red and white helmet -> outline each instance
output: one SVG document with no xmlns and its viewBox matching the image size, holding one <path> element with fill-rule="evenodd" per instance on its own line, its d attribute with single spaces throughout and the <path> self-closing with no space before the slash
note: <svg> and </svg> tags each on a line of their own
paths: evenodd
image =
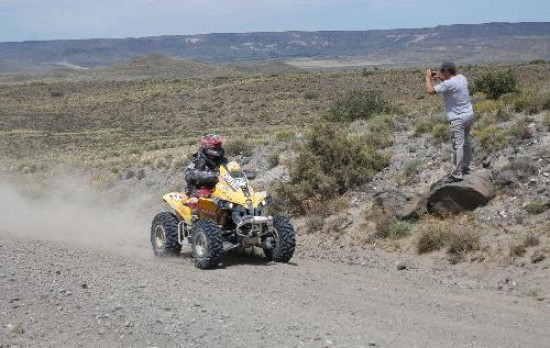
<svg viewBox="0 0 550 348">
<path fill-rule="evenodd" d="M 214 134 L 208 134 L 203 137 L 200 141 L 200 148 L 203 153 L 207 156 L 212 159 L 218 159 L 223 157 L 224 151 L 222 148 L 223 139 L 220 135 Z"/>
</svg>

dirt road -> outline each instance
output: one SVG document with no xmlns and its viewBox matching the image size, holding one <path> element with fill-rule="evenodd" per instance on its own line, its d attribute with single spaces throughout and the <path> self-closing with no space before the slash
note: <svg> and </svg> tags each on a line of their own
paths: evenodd
<svg viewBox="0 0 550 348">
<path fill-rule="evenodd" d="M 245 256 L 231 256 L 226 259 L 224 268 L 208 271 L 196 270 L 186 252 L 180 258 L 154 259 L 146 244 L 119 255 L 93 247 L 65 245 L 56 241 L 42 241 L 36 237 L 21 237 L 0 231 L 0 347 L 62 346 L 188 347 L 467 347 L 550 347 L 550 309 L 529 298 L 519 298 L 484 289 L 464 289 L 459 286 L 447 285 L 429 273 L 418 270 L 399 271 L 372 266 L 354 266 L 327 263 L 301 258 L 299 251 L 291 264 L 276 264 Z"/>
</svg>

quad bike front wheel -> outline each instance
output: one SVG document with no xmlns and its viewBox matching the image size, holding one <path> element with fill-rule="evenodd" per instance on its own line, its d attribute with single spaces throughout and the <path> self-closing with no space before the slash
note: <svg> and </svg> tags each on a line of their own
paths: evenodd
<svg viewBox="0 0 550 348">
<path fill-rule="evenodd" d="M 293 227 L 288 218 L 282 215 L 275 215 L 273 222 L 273 236 L 267 238 L 274 238 L 270 243 L 269 247 L 264 247 L 263 249 L 265 257 L 269 260 L 286 263 L 292 258 L 295 250 L 295 232 Z"/>
<path fill-rule="evenodd" d="M 177 256 L 181 250 L 181 246 L 178 241 L 178 219 L 173 213 L 163 212 L 156 215 L 153 220 L 151 228 L 151 241 L 154 254 L 158 256 L 167 256 L 172 255 Z"/>
<path fill-rule="evenodd" d="M 221 230 L 212 220 L 200 220 L 193 224 L 191 231 L 191 240 L 192 252 L 195 259 L 195 264 L 198 269 L 211 269 L 216 267 L 220 262 L 223 255 L 223 242 Z"/>
</svg>

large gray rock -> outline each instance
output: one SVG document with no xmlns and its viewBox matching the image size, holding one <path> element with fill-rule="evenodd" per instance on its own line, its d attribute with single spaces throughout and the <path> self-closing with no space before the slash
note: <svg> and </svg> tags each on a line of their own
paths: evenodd
<svg viewBox="0 0 550 348">
<path fill-rule="evenodd" d="M 416 220 L 427 211 L 426 206 L 427 203 L 426 198 L 416 193 L 407 193 L 394 190 L 378 193 L 374 198 L 374 204 L 382 209 L 386 213 L 400 220 Z"/>
<path fill-rule="evenodd" d="M 449 182 L 445 179 L 442 179 L 432 185 L 428 197 L 427 209 L 431 213 L 439 215 L 451 215 L 473 210 L 480 206 L 487 204 L 495 195 L 494 187 L 489 170 L 482 169 L 463 176 L 465 180 L 457 182 Z"/>
</svg>

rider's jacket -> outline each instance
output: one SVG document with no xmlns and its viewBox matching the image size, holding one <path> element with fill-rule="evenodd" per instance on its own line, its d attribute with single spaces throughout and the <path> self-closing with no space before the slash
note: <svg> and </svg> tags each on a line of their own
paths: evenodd
<svg viewBox="0 0 550 348">
<path fill-rule="evenodd" d="M 191 193 L 197 189 L 202 187 L 210 189 L 215 187 L 218 181 L 219 171 L 219 167 L 222 165 L 227 164 L 227 159 L 223 156 L 217 160 L 213 160 L 207 157 L 201 150 L 192 156 L 193 157 L 190 163 L 185 170 L 185 179 L 187 183 L 187 187 L 186 189 L 187 193 Z"/>
</svg>

